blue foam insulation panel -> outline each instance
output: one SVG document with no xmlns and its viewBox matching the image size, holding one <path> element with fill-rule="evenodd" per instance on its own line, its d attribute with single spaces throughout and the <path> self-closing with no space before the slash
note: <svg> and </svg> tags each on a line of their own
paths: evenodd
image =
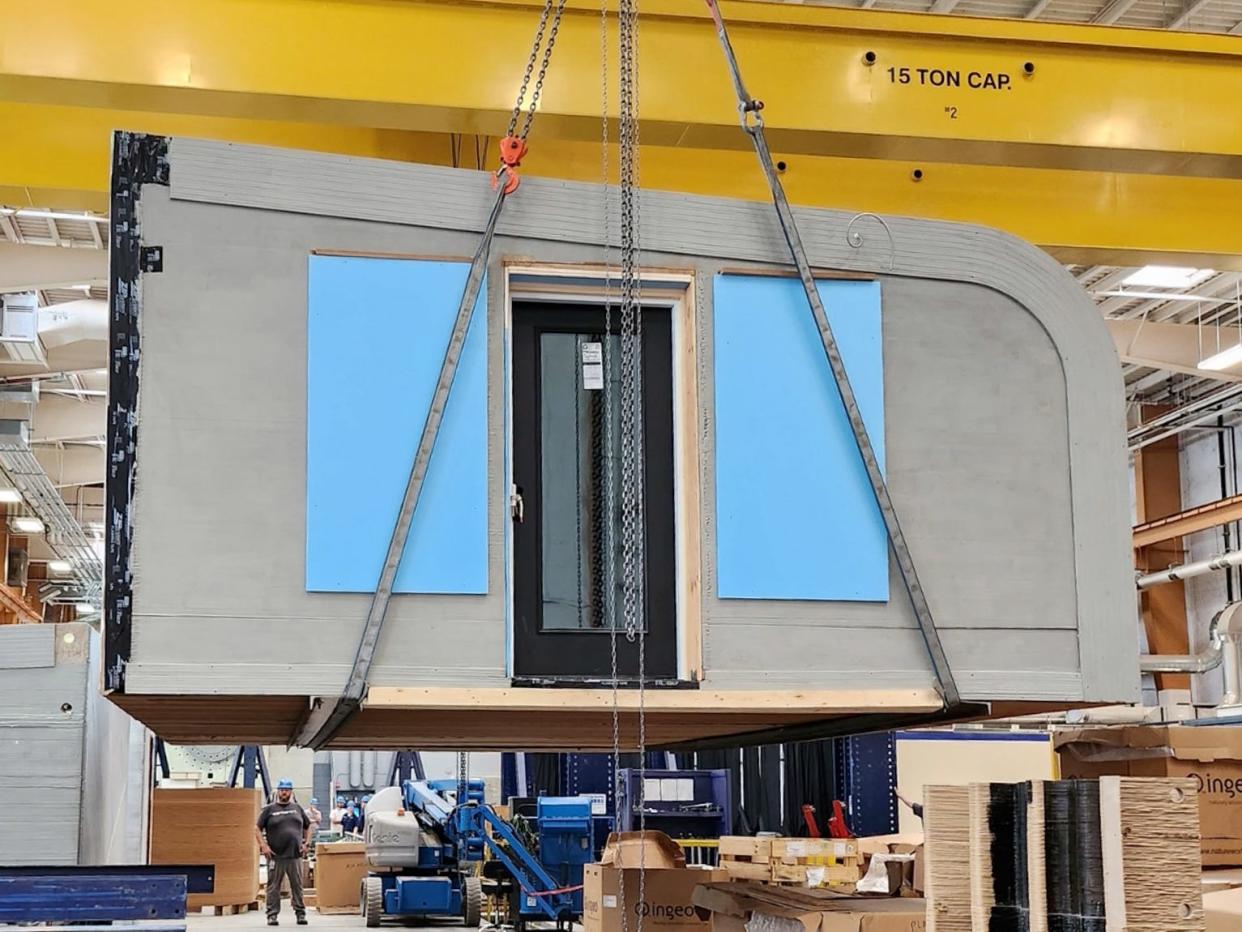
<svg viewBox="0 0 1242 932">
<path fill-rule="evenodd" d="M 306 590 L 322 592 L 372 592 L 376 588 L 470 265 L 464 262 L 321 256 L 310 256 L 308 290 Z M 486 283 L 474 312 L 395 584 L 394 592 L 486 594 L 488 586 L 487 522 Z"/>
<path fill-rule="evenodd" d="M 884 601 L 889 597 L 889 541 L 800 282 L 794 278 L 721 274 L 714 281 L 715 432 L 717 537 L 717 591 L 720 598 L 795 600 Z M 817 284 L 882 470 L 885 462 L 881 295 L 879 282 L 824 280 Z"/>
</svg>

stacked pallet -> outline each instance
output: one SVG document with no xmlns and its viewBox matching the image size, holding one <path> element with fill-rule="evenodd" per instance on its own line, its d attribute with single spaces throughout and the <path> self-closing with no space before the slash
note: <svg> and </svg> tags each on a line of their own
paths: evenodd
<svg viewBox="0 0 1242 932">
<path fill-rule="evenodd" d="M 1102 779 L 926 788 L 924 814 L 928 932 L 1202 932 L 1204 927 L 1200 882 L 1198 811 L 1193 780 L 1106 777 Z"/>
<path fill-rule="evenodd" d="M 806 887 L 851 887 L 860 877 L 861 860 L 856 841 L 852 839 L 810 839 L 775 837 L 724 836 L 720 838 L 718 866 L 726 871 L 731 879 L 756 881 L 772 884 L 788 884 Z"/>
</svg>

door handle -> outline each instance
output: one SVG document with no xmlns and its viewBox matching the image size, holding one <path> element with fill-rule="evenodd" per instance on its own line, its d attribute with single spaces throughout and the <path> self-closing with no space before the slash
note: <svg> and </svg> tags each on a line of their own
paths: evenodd
<svg viewBox="0 0 1242 932">
<path fill-rule="evenodd" d="M 515 484 L 512 485 L 509 500 L 511 515 L 511 519 L 519 523 L 524 523 L 524 501 L 521 488 Z"/>
</svg>

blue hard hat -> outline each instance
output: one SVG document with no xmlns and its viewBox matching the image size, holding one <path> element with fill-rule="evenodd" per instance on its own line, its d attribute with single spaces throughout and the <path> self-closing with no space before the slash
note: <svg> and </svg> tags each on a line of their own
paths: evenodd
<svg viewBox="0 0 1242 932">
<path fill-rule="evenodd" d="M 283 778 L 278 781 L 277 789 L 287 789 L 292 790 L 294 787 L 292 780 L 288 778 Z"/>
<path fill-rule="evenodd" d="M 337 805 L 345 805 L 345 796 L 337 796 L 336 801 Z"/>
<path fill-rule="evenodd" d="M 371 795 L 367 794 L 362 797 L 362 802 L 367 802 L 371 799 Z"/>
</svg>

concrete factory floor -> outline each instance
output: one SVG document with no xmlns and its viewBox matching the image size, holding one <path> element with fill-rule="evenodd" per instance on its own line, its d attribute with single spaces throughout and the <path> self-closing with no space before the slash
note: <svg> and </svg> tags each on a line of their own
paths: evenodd
<svg viewBox="0 0 1242 932">
<path fill-rule="evenodd" d="M 187 932 L 249 932 L 253 930 L 266 929 L 266 915 L 261 909 L 229 916 L 214 916 L 205 914 L 191 913 L 187 916 Z M 314 930 L 365 929 L 364 923 L 360 915 L 323 915 L 312 909 L 308 911 L 308 926 L 298 927 L 289 904 L 285 902 L 280 918 L 280 928 Z M 420 922 L 417 928 L 433 932 L 440 930 L 462 932 L 461 922 L 446 921 L 441 923 Z M 393 930 L 410 928 L 399 923 L 388 923 L 383 927 Z"/>
</svg>

